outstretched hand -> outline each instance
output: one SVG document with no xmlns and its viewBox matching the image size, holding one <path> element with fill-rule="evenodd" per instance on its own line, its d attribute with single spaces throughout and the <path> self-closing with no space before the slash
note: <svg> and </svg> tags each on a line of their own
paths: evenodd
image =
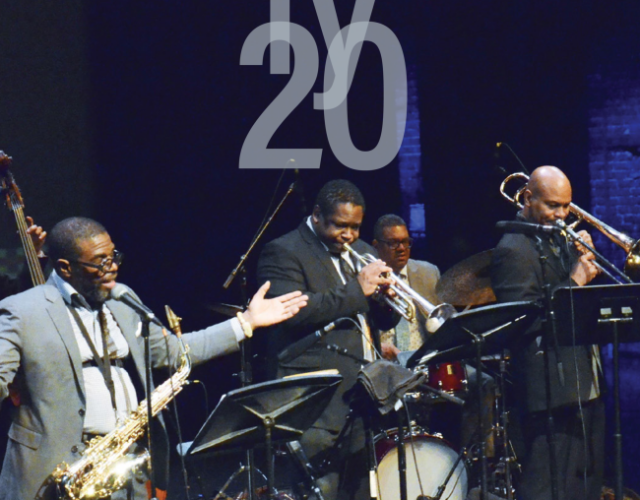
<svg viewBox="0 0 640 500">
<path fill-rule="evenodd" d="M 32 217 L 27 216 L 26 218 L 28 226 L 29 226 L 26 232 L 29 234 L 32 240 L 37 254 L 41 252 L 46 239 L 47 234 L 41 226 L 35 225 Z"/>
<path fill-rule="evenodd" d="M 304 295 L 299 291 L 293 292 L 266 300 L 265 295 L 270 287 L 270 282 L 266 281 L 260 288 L 253 297 L 246 311 L 242 314 L 246 320 L 250 324 L 253 329 L 268 326 L 282 322 L 292 317 L 299 312 L 299 310 L 307 305 L 308 296 Z"/>
</svg>

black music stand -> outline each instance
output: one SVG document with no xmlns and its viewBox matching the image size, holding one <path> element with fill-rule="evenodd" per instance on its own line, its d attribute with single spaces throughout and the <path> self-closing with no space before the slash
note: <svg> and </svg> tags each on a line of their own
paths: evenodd
<svg viewBox="0 0 640 500">
<path fill-rule="evenodd" d="M 516 336 L 522 335 L 542 313 L 542 308 L 537 302 L 527 301 L 514 302 L 490 305 L 459 313 L 448 320 L 411 356 L 407 363 L 407 367 L 412 368 L 420 364 L 453 361 L 462 359 L 473 358 L 477 356 L 477 347 L 474 335 L 480 335 L 482 355 L 494 354 L 499 352 Z"/>
<path fill-rule="evenodd" d="M 614 432 L 615 478 L 615 500 L 623 500 L 622 440 L 620 416 L 619 369 L 619 343 L 640 341 L 640 284 L 625 284 L 578 287 L 562 287 L 555 290 L 552 299 L 552 307 L 558 343 L 565 346 L 599 344 L 613 344 L 614 398 L 615 427 Z"/>
<path fill-rule="evenodd" d="M 270 498 L 275 498 L 272 443 L 297 440 L 317 419 L 326 407 L 342 379 L 340 375 L 325 375 L 307 375 L 262 383 L 235 390 L 223 395 L 187 451 L 186 455 L 193 455 L 206 451 L 220 451 L 234 449 L 253 449 L 263 444 L 266 448 L 268 492 Z"/>
<path fill-rule="evenodd" d="M 407 366 L 411 367 L 422 364 L 459 360 L 476 357 L 478 409 L 482 407 L 483 389 L 480 380 L 482 355 L 498 353 L 513 339 L 517 337 L 521 338 L 530 327 L 540 316 L 543 310 L 539 303 L 528 301 L 515 302 L 491 305 L 456 314 L 441 326 L 408 361 Z M 488 467 L 486 453 L 486 436 L 481 411 L 478 411 L 478 426 L 480 438 L 481 487 L 480 498 L 487 499 Z M 443 494 L 446 483 L 439 490 L 438 499 Z"/>
</svg>

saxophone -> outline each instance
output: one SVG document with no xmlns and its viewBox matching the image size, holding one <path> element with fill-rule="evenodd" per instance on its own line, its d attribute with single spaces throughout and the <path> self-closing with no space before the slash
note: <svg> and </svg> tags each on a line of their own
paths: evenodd
<svg viewBox="0 0 640 500">
<path fill-rule="evenodd" d="M 147 449 L 137 455 L 127 453 L 134 443 L 144 435 L 147 422 L 147 400 L 143 400 L 129 417 L 106 436 L 95 438 L 88 443 L 81 459 L 70 465 L 62 462 L 51 475 L 57 484 L 60 497 L 65 500 L 75 500 L 107 497 L 124 486 L 131 472 L 138 470 L 147 464 L 150 457 Z M 153 391 L 150 397 L 153 417 L 158 414 L 182 390 L 191 370 L 191 363 L 187 347 L 181 339 L 180 319 L 169 307 L 165 306 L 169 324 L 178 337 L 181 353 L 180 365 L 177 372 Z"/>
</svg>

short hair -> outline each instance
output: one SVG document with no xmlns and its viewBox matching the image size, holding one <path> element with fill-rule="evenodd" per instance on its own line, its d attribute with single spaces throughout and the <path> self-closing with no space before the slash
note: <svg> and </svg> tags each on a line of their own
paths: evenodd
<svg viewBox="0 0 640 500">
<path fill-rule="evenodd" d="M 58 259 L 75 260 L 80 256 L 78 242 L 90 239 L 101 234 L 107 233 L 105 227 L 97 221 L 83 217 L 71 217 L 58 222 L 50 231 L 47 239 L 48 247 L 48 254 L 54 265 Z"/>
<path fill-rule="evenodd" d="M 383 238 L 383 233 L 385 228 L 389 227 L 402 226 L 406 227 L 406 223 L 400 216 L 393 214 L 387 214 L 380 217 L 376 222 L 374 226 L 373 233 L 374 239 L 379 240 Z"/>
<path fill-rule="evenodd" d="M 337 179 L 328 182 L 322 187 L 317 196 L 314 204 L 319 207 L 320 211 L 323 216 L 328 216 L 332 215 L 339 204 L 351 203 L 357 206 L 361 206 L 364 212 L 366 208 L 364 198 L 360 190 L 354 184 L 347 180 Z"/>
</svg>

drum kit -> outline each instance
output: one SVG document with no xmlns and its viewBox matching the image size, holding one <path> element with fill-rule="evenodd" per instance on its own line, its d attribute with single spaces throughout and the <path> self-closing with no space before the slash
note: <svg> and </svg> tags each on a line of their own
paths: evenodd
<svg viewBox="0 0 640 500">
<path fill-rule="evenodd" d="M 480 484 L 480 498 L 515 498 L 511 473 L 519 467 L 508 434 L 509 413 L 505 393 L 509 356 L 507 347 L 513 336 L 522 334 L 539 315 L 539 307 L 529 302 L 494 305 L 487 305 L 496 300 L 490 285 L 489 270 L 492 251 L 486 251 L 459 263 L 442 276 L 437 291 L 443 301 L 468 308 L 445 322 L 406 363 L 408 368 L 425 375 L 425 382 L 419 391 L 406 395 L 404 401 L 408 416 L 406 427 L 401 430 L 397 427 L 381 431 L 374 439 L 377 465 L 378 498 L 382 500 L 413 499 L 439 499 L 464 500 L 468 498 L 470 485 Z M 404 441 L 404 464 L 400 465 L 400 441 Z M 460 404 L 466 410 L 459 416 Z M 469 306 L 483 306 L 474 310 Z M 475 370 L 471 367 L 475 358 Z"/>
<path fill-rule="evenodd" d="M 404 359 L 408 369 L 423 376 L 423 383 L 419 388 L 404 395 L 403 420 L 396 426 L 379 423 L 372 433 L 375 462 L 377 498 L 381 500 L 426 499 L 466 500 L 472 486 L 479 484 L 486 495 L 478 498 L 515 498 L 510 474 L 519 466 L 507 433 L 508 407 L 505 398 L 505 377 L 509 360 L 507 345 L 512 335 L 525 331 L 538 314 L 537 307 L 528 302 L 494 305 L 486 305 L 495 301 L 489 278 L 490 250 L 464 260 L 443 274 L 437 288 L 437 293 L 442 300 L 465 310 L 446 321 L 419 350 Z M 266 491 L 258 490 L 253 497 L 295 500 L 319 497 L 311 492 L 292 492 L 287 489 L 270 494 Z M 232 495 L 225 494 L 229 481 L 215 499 L 230 498 L 237 500 L 248 498 L 247 491 Z M 289 455 L 283 446 L 277 455 Z M 404 478 L 399 471 L 403 467 Z"/>
</svg>

